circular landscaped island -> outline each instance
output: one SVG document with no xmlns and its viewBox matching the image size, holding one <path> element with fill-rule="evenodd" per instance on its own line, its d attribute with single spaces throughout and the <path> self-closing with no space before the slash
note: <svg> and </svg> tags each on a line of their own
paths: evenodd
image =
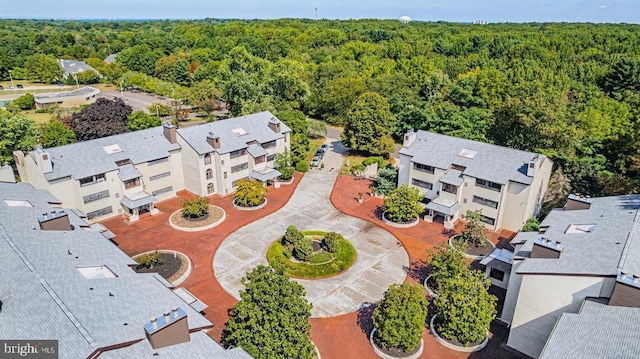
<svg viewBox="0 0 640 359">
<path fill-rule="evenodd" d="M 272 265 L 281 264 L 284 268 L 285 274 L 292 277 L 306 279 L 314 279 L 330 277 L 343 272 L 350 268 L 356 260 L 356 252 L 354 246 L 340 234 L 333 232 L 316 231 L 316 230 L 299 231 L 293 226 L 289 226 L 284 236 L 273 242 L 267 250 L 267 260 Z"/>
<path fill-rule="evenodd" d="M 179 252 L 170 250 L 158 250 L 141 253 L 132 258 L 139 264 L 133 269 L 138 273 L 157 273 L 175 286 L 179 285 L 187 278 L 191 271 L 190 260 L 183 254 Z"/>
</svg>

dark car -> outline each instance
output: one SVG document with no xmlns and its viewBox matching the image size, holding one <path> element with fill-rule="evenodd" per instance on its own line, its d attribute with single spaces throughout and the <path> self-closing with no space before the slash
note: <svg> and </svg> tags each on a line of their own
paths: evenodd
<svg viewBox="0 0 640 359">
<path fill-rule="evenodd" d="M 319 158 L 322 159 L 324 155 L 324 151 L 320 149 L 318 149 L 315 154 L 314 156 Z"/>
<path fill-rule="evenodd" d="M 57 84 L 59 86 L 64 86 L 63 82 L 58 81 Z"/>
<path fill-rule="evenodd" d="M 320 148 L 320 150 L 323 150 L 321 151 L 326 152 L 328 150 L 328 146 L 327 144 L 323 144 Z"/>
<path fill-rule="evenodd" d="M 21 84 L 17 84 L 17 88 L 19 89 L 23 89 L 23 85 Z"/>
<path fill-rule="evenodd" d="M 0 86 L 0 90 L 4 90 L 4 88 L 1 84 Z"/>
</svg>

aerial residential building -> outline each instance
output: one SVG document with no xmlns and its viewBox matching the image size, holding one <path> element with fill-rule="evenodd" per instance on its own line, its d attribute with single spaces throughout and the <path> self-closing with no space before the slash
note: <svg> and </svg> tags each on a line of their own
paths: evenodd
<svg viewBox="0 0 640 359">
<path fill-rule="evenodd" d="M 511 325 L 507 345 L 534 358 L 640 358 L 640 345 L 636 339 L 640 314 L 640 195 L 594 198 L 589 198 L 571 195 L 564 209 L 553 209 L 541 224 L 540 232 L 520 232 L 511 242 L 515 249 L 504 308 L 501 320 Z"/>
<path fill-rule="evenodd" d="M 214 325 L 198 312 L 202 307 L 193 307 L 170 289 L 174 286 L 156 273 L 138 274 L 131 268 L 137 264 L 100 233 L 87 224 L 74 209 L 63 209 L 59 200 L 43 190 L 37 190 L 25 183 L 0 183 L 0 274 L 2 281 L 0 288 L 0 340 L 17 340 L 23 345 L 37 345 L 40 340 L 51 339 L 59 341 L 56 356 L 62 359 L 93 358 L 178 358 L 246 359 L 251 357 L 240 348 L 225 350 L 205 333 Z"/>
<path fill-rule="evenodd" d="M 409 131 L 404 138 L 403 147 L 400 151 L 399 185 L 407 185 L 418 188 L 425 195 L 426 211 L 425 220 L 430 221 L 436 220 L 443 221 L 446 227 L 452 228 L 454 221 L 462 217 L 467 210 L 482 210 L 482 219 L 487 228 L 494 230 L 502 228 L 514 231 L 519 230 L 528 218 L 539 214 L 550 177 L 553 164 L 551 160 L 544 155 L 512 149 L 480 142 L 452 137 L 425 131 Z"/>
<path fill-rule="evenodd" d="M 238 180 L 244 178 L 254 178 L 262 181 L 266 184 L 273 183 L 280 174 L 273 166 L 276 154 L 290 149 L 289 128 L 268 112 L 254 114 L 181 129 L 168 125 L 47 149 L 39 148 L 26 154 L 18 150 L 13 155 L 22 181 L 30 183 L 36 188 L 45 189 L 62 200 L 66 207 L 77 208 L 86 213 L 88 221 L 93 222 L 122 214 L 132 221 L 138 220 L 140 215 L 145 213 L 156 214 L 155 202 L 175 197 L 177 191 L 186 190 L 198 195 L 227 194 L 234 192 Z"/>
<path fill-rule="evenodd" d="M 34 97 L 35 106 L 39 109 L 52 107 L 53 106 L 70 107 L 93 103 L 96 99 L 96 97 L 100 92 L 99 90 L 93 87 L 86 86 L 77 90 L 69 91 L 56 92 L 41 94 L 36 94 Z"/>
<path fill-rule="evenodd" d="M 63 78 L 65 79 L 78 73 L 86 71 L 93 71 L 97 74 L 100 74 L 97 70 L 83 61 L 75 60 L 68 60 L 60 59 L 58 61 L 60 65 L 63 70 Z"/>
</svg>

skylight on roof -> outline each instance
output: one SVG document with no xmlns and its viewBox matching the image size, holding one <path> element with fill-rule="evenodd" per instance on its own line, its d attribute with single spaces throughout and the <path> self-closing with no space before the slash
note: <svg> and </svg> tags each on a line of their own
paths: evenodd
<svg viewBox="0 0 640 359">
<path fill-rule="evenodd" d="M 470 159 L 473 159 L 477 153 L 478 152 L 473 150 L 467 149 L 462 149 L 458 155 L 458 156 Z"/>
<path fill-rule="evenodd" d="M 571 224 L 564 233 L 582 233 L 582 234 L 586 233 L 590 233 L 594 231 L 596 227 L 596 224 Z"/>
<path fill-rule="evenodd" d="M 113 272 L 106 266 L 94 266 L 90 267 L 76 267 L 77 270 L 87 279 L 114 278 L 118 276 Z"/>
<path fill-rule="evenodd" d="M 23 200 L 4 200 L 5 204 L 11 207 L 33 207 L 33 206 L 29 201 Z"/>
<path fill-rule="evenodd" d="M 242 128 L 237 128 L 232 130 L 232 131 L 237 137 L 242 136 L 247 134 L 249 133 Z"/>
<path fill-rule="evenodd" d="M 115 145 L 104 146 L 103 149 L 107 154 L 112 154 L 119 153 L 123 151 L 119 146 L 118 144 L 113 144 Z"/>
</svg>

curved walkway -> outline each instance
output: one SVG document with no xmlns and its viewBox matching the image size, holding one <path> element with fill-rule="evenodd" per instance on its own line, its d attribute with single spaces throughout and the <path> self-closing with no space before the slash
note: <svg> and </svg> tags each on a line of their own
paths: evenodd
<svg viewBox="0 0 640 359">
<path fill-rule="evenodd" d="M 270 215 L 239 229 L 224 240 L 214 255 L 213 264 L 214 273 L 218 282 L 226 291 L 237 299 L 242 288 L 241 278 L 249 271 L 259 264 L 267 264 L 266 253 L 270 244 L 285 233 L 286 227 L 292 224 L 302 230 L 313 229 L 339 232 L 355 246 L 357 254 L 357 259 L 353 266 L 346 272 L 330 278 L 311 280 L 295 280 L 306 288 L 308 300 L 313 303 L 312 317 L 331 317 L 357 311 L 365 303 L 379 301 L 390 284 L 401 283 L 405 280 L 409 266 L 409 257 L 403 246 L 391 233 L 369 222 L 342 213 L 333 206 L 329 198 L 336 180 L 338 171 L 330 171 L 330 168 L 340 169 L 344 149 L 340 143 L 335 141 L 325 156 L 325 170 L 313 169 L 304 176 L 290 200 L 283 208 Z"/>
</svg>

